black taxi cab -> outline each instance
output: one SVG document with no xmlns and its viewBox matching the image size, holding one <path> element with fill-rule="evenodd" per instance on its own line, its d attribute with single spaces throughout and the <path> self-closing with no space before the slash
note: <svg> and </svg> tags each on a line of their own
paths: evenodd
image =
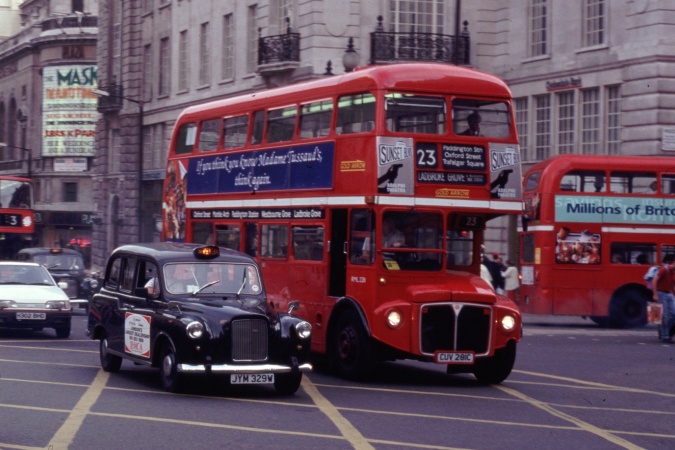
<svg viewBox="0 0 675 450">
<path fill-rule="evenodd" d="M 232 384 L 272 384 L 278 393 L 288 395 L 296 392 L 301 383 L 303 372 L 311 370 L 310 357 L 311 324 L 292 315 L 292 309 L 298 305 L 291 303 L 288 312 L 276 312 L 268 301 L 258 266 L 254 259 L 241 253 L 217 247 L 178 243 L 154 243 L 122 246 L 114 250 L 108 261 L 101 289 L 91 300 L 86 335 L 100 342 L 100 360 L 103 371 L 114 372 L 120 370 L 123 359 L 139 364 L 159 368 L 161 386 L 169 392 L 178 391 L 194 374 L 221 375 L 222 382 Z"/>
</svg>

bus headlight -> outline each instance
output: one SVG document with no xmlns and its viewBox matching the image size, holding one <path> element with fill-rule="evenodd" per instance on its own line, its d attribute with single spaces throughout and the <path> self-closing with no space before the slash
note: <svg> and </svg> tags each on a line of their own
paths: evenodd
<svg viewBox="0 0 675 450">
<path fill-rule="evenodd" d="M 189 337 L 193 339 L 198 339 L 202 337 L 204 332 L 204 325 L 198 321 L 194 321 L 189 323 L 186 327 L 186 332 Z"/>
<path fill-rule="evenodd" d="M 505 315 L 501 320 L 501 326 L 503 330 L 507 332 L 511 332 L 514 328 L 516 324 L 516 322 L 515 318 L 511 315 Z"/>
<path fill-rule="evenodd" d="M 311 324 L 305 321 L 301 321 L 295 325 L 295 329 L 297 336 L 301 339 L 307 339 L 311 337 L 312 329 L 312 328 Z"/>
<path fill-rule="evenodd" d="M 402 316 L 400 312 L 396 310 L 391 310 L 387 315 L 387 324 L 390 328 L 394 329 L 400 326 L 402 322 Z"/>
</svg>

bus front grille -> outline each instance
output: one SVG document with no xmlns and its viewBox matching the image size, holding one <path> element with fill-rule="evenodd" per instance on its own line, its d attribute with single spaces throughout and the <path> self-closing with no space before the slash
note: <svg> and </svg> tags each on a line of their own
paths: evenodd
<svg viewBox="0 0 675 450">
<path fill-rule="evenodd" d="M 489 346 L 491 335 L 491 322 L 492 310 L 489 306 L 459 303 L 448 303 L 446 304 L 431 304 L 423 305 L 421 309 L 421 335 L 420 343 L 422 353 L 432 355 L 437 351 L 472 351 L 478 355 L 489 353 Z"/>
<path fill-rule="evenodd" d="M 268 356 L 268 325 L 266 320 L 260 319 L 240 319 L 232 322 L 231 326 L 232 334 L 232 360 L 240 362 L 267 361 Z"/>
</svg>

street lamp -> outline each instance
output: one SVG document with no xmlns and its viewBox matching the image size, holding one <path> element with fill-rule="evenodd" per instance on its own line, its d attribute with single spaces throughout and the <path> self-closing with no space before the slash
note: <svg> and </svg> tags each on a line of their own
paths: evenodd
<svg viewBox="0 0 675 450">
<path fill-rule="evenodd" d="M 25 152 L 26 152 L 27 157 L 23 160 L 27 160 L 27 178 L 31 178 L 32 174 L 31 165 L 32 167 L 32 152 L 30 149 L 18 146 L 11 145 L 5 144 L 7 143 L 0 142 L 0 147 L 3 148 L 11 148 L 21 150 Z"/>
<path fill-rule="evenodd" d="M 348 41 L 348 45 L 343 56 L 342 60 L 345 72 L 350 72 L 354 70 L 358 65 L 360 61 L 360 57 L 358 53 L 354 48 L 353 38 L 351 36 Z"/>
<path fill-rule="evenodd" d="M 139 153 L 138 178 L 138 196 L 137 215 L 138 237 L 138 241 L 142 242 L 142 228 L 141 224 L 142 214 L 142 185 L 143 163 L 143 155 L 144 143 L 143 128 L 144 102 L 141 100 L 133 99 L 125 96 L 109 92 L 100 88 L 92 89 L 92 94 L 98 97 L 114 97 L 129 101 L 138 105 L 139 109 L 138 131 L 139 133 Z"/>
</svg>

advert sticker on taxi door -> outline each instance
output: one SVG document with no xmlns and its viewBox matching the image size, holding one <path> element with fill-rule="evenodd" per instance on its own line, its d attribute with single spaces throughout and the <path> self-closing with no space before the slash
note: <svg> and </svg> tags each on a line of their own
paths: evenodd
<svg viewBox="0 0 675 450">
<path fill-rule="evenodd" d="M 127 312 L 125 318 L 124 334 L 125 348 L 125 352 L 134 355 L 146 358 L 150 358 L 150 337 L 151 317 L 143 315 Z"/>
</svg>

